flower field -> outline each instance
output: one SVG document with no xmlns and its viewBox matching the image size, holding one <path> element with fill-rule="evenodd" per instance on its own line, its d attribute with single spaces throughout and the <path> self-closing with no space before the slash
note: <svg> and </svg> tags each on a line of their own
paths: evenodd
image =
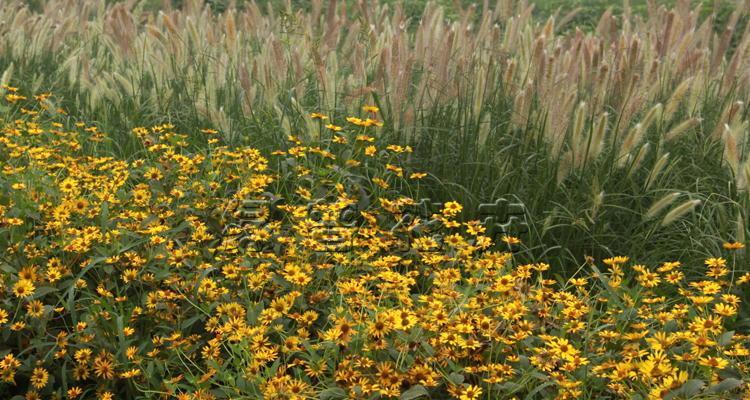
<svg viewBox="0 0 750 400">
<path fill-rule="evenodd" d="M 309 6 L 187 1 L 183 4 L 49 0 L 0 4 L 0 399 L 164 399 L 193 400 L 252 399 L 750 399 L 750 270 L 744 242 L 748 232 L 748 97 L 750 93 L 750 7 L 745 4 L 649 4 L 605 11 L 587 28 L 574 13 L 541 16 L 526 1 L 446 7 L 428 2 L 415 22 L 398 3 L 311 2 Z"/>
</svg>

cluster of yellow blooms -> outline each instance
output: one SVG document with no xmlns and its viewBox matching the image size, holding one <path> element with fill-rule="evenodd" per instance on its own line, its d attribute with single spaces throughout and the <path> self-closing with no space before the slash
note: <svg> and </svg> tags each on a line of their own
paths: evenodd
<svg viewBox="0 0 750 400">
<path fill-rule="evenodd" d="M 522 264 L 506 249 L 520 241 L 510 236 L 495 244 L 477 221 L 461 221 L 462 205 L 451 201 L 426 220 L 402 218 L 415 201 L 408 195 L 412 183 L 426 175 L 408 169 L 401 160 L 412 151 L 407 146 L 381 145 L 374 136 L 376 106 L 365 109 L 374 120 L 351 118 L 352 128 L 331 129 L 331 139 L 307 146 L 302 138 L 290 137 L 288 146 L 267 158 L 255 149 L 224 146 L 216 131 L 205 129 L 205 151 L 194 151 L 170 124 L 132 130 L 145 150 L 137 159 L 126 160 L 95 153 L 96 145 L 108 137 L 91 126 L 44 121 L 46 97 L 25 107 L 18 95 L 7 101 L 25 116 L 5 125 L 0 134 L 0 288 L 0 394 L 35 399 L 238 399 L 453 398 L 464 400 L 491 398 L 647 398 L 717 396 L 749 398 L 747 337 L 738 321 L 750 278 L 734 268 L 732 251 L 742 251 L 742 243 L 725 243 L 728 255 L 707 260 L 703 274 L 687 273 L 677 260 L 657 266 L 637 265 L 625 257 L 588 261 L 574 278 L 553 280 L 547 263 Z M 425 234 L 426 225 L 441 227 L 442 238 Z M 340 223 L 348 211 L 353 222 Z M 285 202 L 273 205 L 275 195 Z"/>
</svg>

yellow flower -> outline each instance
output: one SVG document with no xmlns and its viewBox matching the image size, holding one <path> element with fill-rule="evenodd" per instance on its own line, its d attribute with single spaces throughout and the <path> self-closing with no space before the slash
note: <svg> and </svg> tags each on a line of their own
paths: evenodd
<svg viewBox="0 0 750 400">
<path fill-rule="evenodd" d="M 556 338 L 547 344 L 550 349 L 550 354 L 561 359 L 566 360 L 573 360 L 573 358 L 579 354 L 578 350 L 566 339 L 562 338 Z"/>
<path fill-rule="evenodd" d="M 343 130 L 344 129 L 340 126 L 339 126 L 332 124 L 327 124 L 325 127 L 328 129 L 333 131 L 336 132 Z"/>
<path fill-rule="evenodd" d="M 729 250 L 737 250 L 742 249 L 745 247 L 744 243 L 740 242 L 726 242 L 724 243 L 723 244 L 723 248 Z"/>
<path fill-rule="evenodd" d="M 65 179 L 64 179 L 60 185 L 60 190 L 64 193 L 68 194 L 76 192 L 78 188 L 78 182 L 74 179 L 70 177 L 69 177 Z"/>
<path fill-rule="evenodd" d="M 34 369 L 30 380 L 32 384 L 35 388 L 40 389 L 44 388 L 48 384 L 49 373 L 43 367 L 38 367 Z"/>
<path fill-rule="evenodd" d="M 20 279 L 13 287 L 14 296 L 24 298 L 32 296 L 35 290 L 35 287 L 32 281 L 27 279 Z"/>
<path fill-rule="evenodd" d="M 701 334 L 708 333 L 712 333 L 717 334 L 721 332 L 722 328 L 722 317 L 708 317 L 707 318 L 697 317 L 689 324 L 690 329 L 692 332 Z"/>
<path fill-rule="evenodd" d="M 98 400 L 112 400 L 114 399 L 114 395 L 112 392 L 106 391 L 101 393 L 100 393 L 98 397 Z"/>
<path fill-rule="evenodd" d="M 33 300 L 26 305 L 27 314 L 32 317 L 35 318 L 41 317 L 44 311 L 44 306 L 42 302 L 38 300 Z"/>
<path fill-rule="evenodd" d="M 712 368 L 719 369 L 723 369 L 727 367 L 729 363 L 728 360 L 718 357 L 703 357 L 699 359 L 699 365 L 706 366 Z"/>
<path fill-rule="evenodd" d="M 521 243 L 521 240 L 519 238 L 511 236 L 505 235 L 504 234 L 501 238 L 501 240 L 509 246 L 519 244 Z"/>
<path fill-rule="evenodd" d="M 362 126 L 364 125 L 364 121 L 362 119 L 354 117 L 347 117 L 346 120 L 351 123 L 355 125 Z"/>
<path fill-rule="evenodd" d="M 616 257 L 607 258 L 602 261 L 607 265 L 613 266 L 614 265 L 620 265 L 626 263 L 629 259 L 629 257 L 625 256 L 614 256 Z"/>
<path fill-rule="evenodd" d="M 363 107 L 363 111 L 366 112 L 375 113 L 379 112 L 379 108 L 377 106 L 371 105 L 366 105 Z"/>
<path fill-rule="evenodd" d="M 371 119 L 372 118 L 368 118 L 361 122 L 361 125 L 366 127 L 373 126 L 382 127 L 383 125 L 383 123 L 377 120 Z"/>
<path fill-rule="evenodd" d="M 729 317 L 735 315 L 737 312 L 737 308 L 734 306 L 723 303 L 719 303 L 714 305 L 714 312 L 722 316 Z"/>
<path fill-rule="evenodd" d="M 403 169 L 400 167 L 390 164 L 386 164 L 386 168 L 387 170 L 392 172 L 398 176 L 401 177 L 403 176 Z"/>
<path fill-rule="evenodd" d="M 445 202 L 442 212 L 445 216 L 451 217 L 456 215 L 462 211 L 463 207 L 457 202 L 453 201 Z"/>
<path fill-rule="evenodd" d="M 80 396 L 83 392 L 82 388 L 81 388 L 77 386 L 74 386 L 69 389 L 68 388 L 67 394 L 68 398 L 72 400 Z"/>
<path fill-rule="evenodd" d="M 707 267 L 718 268 L 725 267 L 726 265 L 726 260 L 723 258 L 720 257 L 716 258 L 710 258 L 706 260 L 705 261 L 705 265 L 709 266 Z"/>
<path fill-rule="evenodd" d="M 482 391 L 481 387 L 474 385 L 469 385 L 463 389 L 459 397 L 460 400 L 474 400 L 478 399 L 481 395 Z"/>
<path fill-rule="evenodd" d="M 106 379 L 111 379 L 114 377 L 115 373 L 112 362 L 106 354 L 102 354 L 94 360 L 94 371 L 95 375 L 99 378 Z"/>
<path fill-rule="evenodd" d="M 374 142 L 375 140 L 376 139 L 370 136 L 361 134 L 362 135 L 357 135 L 356 139 L 357 141 Z"/>
</svg>

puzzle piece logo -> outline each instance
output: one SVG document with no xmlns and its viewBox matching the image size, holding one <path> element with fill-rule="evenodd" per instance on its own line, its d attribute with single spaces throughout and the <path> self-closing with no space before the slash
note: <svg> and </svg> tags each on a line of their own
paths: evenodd
<svg viewBox="0 0 750 400">
<path fill-rule="evenodd" d="M 445 250 L 445 228 L 439 216 L 445 204 L 424 198 L 416 202 L 406 205 L 395 224 L 388 231 L 386 239 L 394 244 L 389 250 L 402 254 L 415 250 L 422 254 L 437 253 Z M 337 253 L 353 251 L 355 239 L 359 237 L 359 229 L 365 226 L 366 222 L 356 203 L 340 208 L 332 198 L 330 202 L 321 199 L 307 204 L 308 215 L 315 225 L 308 231 L 309 248 L 322 253 Z M 241 247 L 250 252 L 258 252 L 268 249 L 274 235 L 272 231 L 279 235 L 279 228 L 285 234 L 290 233 L 292 226 L 284 226 L 283 215 L 279 208 L 282 199 L 266 196 L 262 198 L 243 201 L 234 214 L 237 218 L 237 222 L 229 225 L 224 229 L 225 234 L 230 231 L 229 235 L 237 237 Z M 481 203 L 477 210 L 480 222 L 486 228 L 485 235 L 496 244 L 501 242 L 504 235 L 513 236 L 521 236 L 527 234 L 529 230 L 525 205 L 516 199 L 501 197 L 489 203 Z M 268 229 L 272 225 L 276 229 Z"/>
<path fill-rule="evenodd" d="M 442 234 L 442 226 L 441 222 L 432 216 L 438 214 L 443 207 L 443 203 L 430 201 L 432 200 L 428 198 L 424 198 L 411 205 L 406 206 L 404 211 L 399 221 L 390 229 L 398 246 L 393 250 L 398 253 L 406 253 L 416 246 L 422 253 L 435 252 L 441 251 L 443 247 Z"/>
<path fill-rule="evenodd" d="M 317 242 L 316 251 L 325 253 L 334 252 L 348 252 L 352 250 L 354 237 L 362 223 L 362 218 L 356 206 L 352 205 L 347 206 L 340 210 L 331 209 L 332 205 L 322 205 L 318 202 L 309 204 L 311 219 L 319 225 L 312 230 L 312 237 Z"/>
<path fill-rule="evenodd" d="M 279 211 L 276 207 L 281 203 L 281 199 L 268 195 L 258 199 L 251 199 L 243 200 L 236 211 L 237 222 L 227 225 L 224 230 L 225 235 L 233 231 L 239 231 L 237 237 L 239 246 L 249 252 L 259 252 L 265 249 L 265 243 L 269 241 L 273 236 L 267 228 L 269 224 L 280 219 L 280 215 Z"/>
<path fill-rule="evenodd" d="M 498 243 L 503 235 L 518 236 L 528 233 L 529 229 L 526 217 L 527 214 L 525 205 L 519 201 L 511 201 L 502 197 L 491 203 L 484 203 L 479 205 L 478 212 L 482 223 L 486 229 L 486 235 L 491 238 L 493 242 Z"/>
</svg>

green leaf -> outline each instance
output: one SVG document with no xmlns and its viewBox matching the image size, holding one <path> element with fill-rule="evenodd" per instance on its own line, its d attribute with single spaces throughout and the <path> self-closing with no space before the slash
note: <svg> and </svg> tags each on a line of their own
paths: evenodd
<svg viewBox="0 0 750 400">
<path fill-rule="evenodd" d="M 32 299 L 38 299 L 50 293 L 57 292 L 58 290 L 57 288 L 53 287 L 46 286 L 44 287 L 40 287 L 36 289 L 32 297 Z"/>
<path fill-rule="evenodd" d="M 526 400 L 530 400 L 535 398 L 534 396 L 538 393 L 539 393 L 548 387 L 549 387 L 555 384 L 552 382 L 548 382 L 538 386 L 528 394 L 525 398 Z M 543 397 L 547 399 L 547 396 Z"/>
<path fill-rule="evenodd" d="M 530 367 L 530 361 L 528 357 L 524 355 L 520 355 L 522 356 L 519 356 L 519 365 L 521 369 L 526 369 Z"/>
<path fill-rule="evenodd" d="M 720 346 L 724 347 L 730 345 L 735 332 L 733 331 L 728 331 L 724 333 L 717 339 L 717 344 Z"/>
<path fill-rule="evenodd" d="M 410 400 L 415 399 L 421 397 L 429 397 L 429 393 L 424 386 L 420 385 L 415 385 L 410 388 L 406 391 L 401 394 L 400 399 L 403 400 Z"/>
<path fill-rule="evenodd" d="M 496 384 L 493 386 L 504 393 L 511 394 L 521 391 L 524 387 L 523 385 L 517 382 L 509 381 L 505 382 L 501 383 L 503 384 Z"/>
<path fill-rule="evenodd" d="M 205 317 L 203 314 L 198 314 L 182 322 L 181 326 L 181 330 L 184 332 L 189 330 L 189 329 L 192 325 Z"/>
<path fill-rule="evenodd" d="M 680 388 L 683 394 L 687 397 L 692 397 L 698 394 L 701 389 L 706 385 L 702 380 L 696 379 L 692 379 L 685 382 Z"/>
<path fill-rule="evenodd" d="M 459 385 L 463 383 L 464 381 L 464 376 L 460 374 L 454 372 L 450 374 L 449 374 L 447 378 L 449 382 L 455 385 Z"/>
<path fill-rule="evenodd" d="M 692 397 L 696 396 L 705 385 L 704 381 L 697 379 L 691 379 L 686 382 L 680 387 L 668 393 L 664 398 L 664 400 L 670 400 L 679 397 Z"/>
<path fill-rule="evenodd" d="M 705 392 L 707 394 L 716 394 L 725 392 L 730 391 L 737 388 L 745 383 L 741 380 L 733 378 L 728 378 L 720 382 L 709 387 Z"/>
<path fill-rule="evenodd" d="M 331 387 L 333 388 L 328 388 L 322 391 L 318 394 L 318 398 L 322 400 L 343 399 L 347 398 L 346 392 L 342 388 L 336 387 Z"/>
</svg>

